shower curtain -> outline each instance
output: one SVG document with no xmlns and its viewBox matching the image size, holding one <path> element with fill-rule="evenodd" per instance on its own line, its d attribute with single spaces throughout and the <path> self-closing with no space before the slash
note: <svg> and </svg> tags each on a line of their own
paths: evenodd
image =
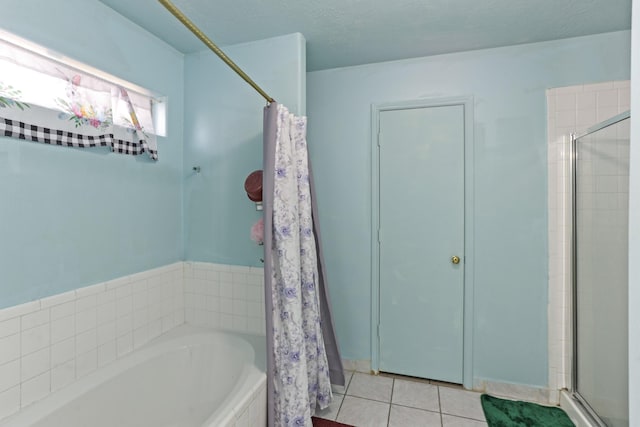
<svg viewBox="0 0 640 427">
<path fill-rule="evenodd" d="M 314 189 L 306 142 L 306 118 L 293 116 L 283 105 L 272 102 L 264 110 L 264 163 L 263 202 L 264 206 L 265 290 L 268 381 L 268 426 L 311 426 L 311 417 L 317 409 L 325 409 L 332 399 L 331 384 L 344 385 L 345 379 L 332 321 L 325 278 Z"/>
</svg>

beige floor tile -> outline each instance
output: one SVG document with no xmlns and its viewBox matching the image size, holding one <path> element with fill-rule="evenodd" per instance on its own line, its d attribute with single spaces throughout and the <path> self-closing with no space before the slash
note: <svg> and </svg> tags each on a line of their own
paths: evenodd
<svg viewBox="0 0 640 427">
<path fill-rule="evenodd" d="M 336 421 L 358 427 L 386 427 L 388 422 L 390 404 L 351 396 L 345 396 Z"/>
<path fill-rule="evenodd" d="M 398 379 L 394 380 L 392 403 L 395 404 L 432 411 L 439 412 L 440 408 L 438 393 L 438 387 L 433 385 L 417 382 Z"/>
<path fill-rule="evenodd" d="M 442 413 L 452 415 L 485 421 L 484 413 L 480 401 L 480 393 L 445 387 L 439 387 L 439 392 L 441 408 Z"/>
<path fill-rule="evenodd" d="M 441 416 L 439 412 L 433 412 L 412 408 L 395 405 L 391 405 L 389 421 L 389 427 L 441 427 Z"/>
<path fill-rule="evenodd" d="M 444 414 L 442 414 L 442 422 L 443 427 L 487 427 L 487 423 L 467 418 L 463 418 Z"/>
<path fill-rule="evenodd" d="M 391 399 L 391 395 L 393 383 L 393 379 L 391 378 L 366 374 L 355 372 L 350 383 L 346 395 L 353 396 L 389 403 Z"/>
</svg>

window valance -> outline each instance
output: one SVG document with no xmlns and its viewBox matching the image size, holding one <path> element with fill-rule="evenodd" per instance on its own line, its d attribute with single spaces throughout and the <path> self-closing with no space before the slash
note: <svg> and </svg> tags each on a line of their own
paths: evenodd
<svg viewBox="0 0 640 427">
<path fill-rule="evenodd" d="M 134 92 L 118 84 L 31 51 L 11 42 L 0 39 L 0 136 L 55 145 L 84 148 L 101 146 L 108 147 L 114 152 L 132 155 L 138 155 L 146 152 L 154 160 L 158 159 L 157 145 L 152 116 L 154 99 L 150 96 Z"/>
</svg>

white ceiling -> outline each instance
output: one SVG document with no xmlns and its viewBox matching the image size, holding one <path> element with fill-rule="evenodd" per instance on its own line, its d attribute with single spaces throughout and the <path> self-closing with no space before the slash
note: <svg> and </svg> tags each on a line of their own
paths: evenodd
<svg viewBox="0 0 640 427">
<path fill-rule="evenodd" d="M 174 0 L 174 4 L 179 8 L 216 43 L 223 46 L 297 32 L 303 33 L 307 41 L 307 67 L 308 71 L 368 63 L 580 36 L 629 29 L 631 25 L 631 0 L 270 0 Z M 204 49 L 203 45 L 155 0 L 100 0 L 105 4 L 183 52 L 188 53 Z"/>
</svg>

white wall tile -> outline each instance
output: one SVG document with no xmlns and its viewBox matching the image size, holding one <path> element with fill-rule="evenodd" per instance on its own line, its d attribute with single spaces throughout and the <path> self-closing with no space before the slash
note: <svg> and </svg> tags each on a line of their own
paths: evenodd
<svg viewBox="0 0 640 427">
<path fill-rule="evenodd" d="M 52 390 L 57 390 L 75 381 L 78 376 L 84 375 L 132 351 L 134 342 L 133 318 L 135 314 L 136 344 L 139 345 L 184 322 L 185 316 L 183 266 L 181 262 L 138 274 L 120 278 L 20 305 L 0 310 L 0 419 L 18 409 L 22 398 L 24 406 L 45 396 Z M 218 273 L 204 276 L 216 278 Z"/>
<path fill-rule="evenodd" d="M 116 325 L 116 333 L 118 337 L 125 336 L 123 335 L 130 334 L 133 330 L 133 316 L 130 314 L 117 318 Z"/>
<path fill-rule="evenodd" d="M 89 294 L 91 295 L 84 296 L 77 299 L 76 300 L 76 312 L 80 312 L 86 310 L 91 309 L 96 307 L 96 303 L 97 299 L 95 294 Z"/>
<path fill-rule="evenodd" d="M 104 344 L 110 341 L 114 341 L 117 337 L 116 330 L 116 321 L 112 321 L 97 326 L 96 330 L 97 334 L 97 344 L 100 345 Z"/>
<path fill-rule="evenodd" d="M 150 339 L 153 339 L 159 336 L 162 332 L 162 323 L 161 319 L 157 319 L 152 321 L 149 323 L 149 335 Z"/>
<path fill-rule="evenodd" d="M 628 90 L 619 90 L 619 96 L 618 100 L 619 104 L 618 105 L 618 109 L 623 112 L 630 109 L 630 91 Z"/>
<path fill-rule="evenodd" d="M 248 328 L 248 319 L 246 316 L 240 315 L 234 315 L 232 321 L 232 330 L 240 332 L 246 332 Z"/>
<path fill-rule="evenodd" d="M 95 329 L 96 325 L 97 317 L 96 308 L 94 307 L 89 309 L 77 312 L 75 317 L 76 325 L 76 333 L 80 333 L 91 329 Z"/>
<path fill-rule="evenodd" d="M 114 289 L 107 288 L 105 291 L 97 295 L 96 296 L 96 304 L 99 305 L 103 305 L 116 300 L 116 290 Z M 115 308 L 115 304 L 114 302 L 114 306 Z"/>
<path fill-rule="evenodd" d="M 115 321 L 116 317 L 116 312 L 115 291 L 113 294 L 114 299 L 102 303 L 98 303 L 96 310 L 96 324 L 99 325 Z"/>
<path fill-rule="evenodd" d="M 606 82 L 583 85 L 583 89 L 582 90 L 586 92 L 593 91 L 603 91 L 608 90 L 614 88 L 614 83 L 613 81 L 610 81 Z"/>
<path fill-rule="evenodd" d="M 56 343 L 51 346 L 51 366 L 54 367 L 65 363 L 75 358 L 76 351 L 75 350 L 75 336 L 63 341 Z"/>
<path fill-rule="evenodd" d="M 576 131 L 580 131 L 586 129 L 592 125 L 597 122 L 597 116 L 595 107 L 588 109 L 580 109 L 576 111 Z"/>
<path fill-rule="evenodd" d="M 232 301 L 233 309 L 232 313 L 236 316 L 242 316 L 246 318 L 248 316 L 247 305 L 247 301 L 243 299 L 233 299 Z"/>
<path fill-rule="evenodd" d="M 117 338 L 117 356 L 120 357 L 129 353 L 133 350 L 133 336 L 132 331 L 124 335 Z"/>
<path fill-rule="evenodd" d="M 75 290 L 76 298 L 79 299 L 92 295 L 101 293 L 105 291 L 106 287 L 105 283 L 99 283 L 97 284 L 81 288 Z"/>
<path fill-rule="evenodd" d="M 50 369 L 50 350 L 48 347 L 27 355 L 21 358 L 21 381 L 23 382 L 41 374 L 42 374 Z"/>
<path fill-rule="evenodd" d="M 34 402 L 43 398 L 50 393 L 50 371 L 47 372 L 22 383 L 21 386 L 21 406 L 24 407 Z"/>
<path fill-rule="evenodd" d="M 70 291 L 64 293 L 58 294 L 48 297 L 44 298 L 40 300 L 41 304 L 41 308 L 53 307 L 67 302 L 73 301 L 76 299 L 76 295 L 75 291 Z"/>
<path fill-rule="evenodd" d="M 76 378 L 80 378 L 89 374 L 97 369 L 97 348 L 93 348 L 92 350 L 77 356 L 76 359 Z"/>
<path fill-rule="evenodd" d="M 263 285 L 263 272 L 261 268 L 201 263 L 185 263 L 185 303 L 184 301 L 186 322 L 198 325 L 242 332 L 264 334 Z M 189 264 L 195 273 L 193 279 L 188 277 Z"/>
<path fill-rule="evenodd" d="M 2 338 L 19 333 L 20 331 L 20 317 L 15 317 L 10 319 L 0 322 L 0 338 Z"/>
<path fill-rule="evenodd" d="M 568 184 L 568 139 L 561 137 L 572 132 L 582 131 L 598 122 L 609 118 L 628 109 L 627 104 L 629 96 L 629 81 L 610 82 L 551 89 L 547 91 L 547 111 L 550 118 L 547 131 L 549 152 L 554 154 L 548 156 L 548 169 L 550 178 L 548 182 L 549 213 L 549 264 L 550 268 L 549 283 L 549 385 L 559 388 L 569 386 L 571 349 L 570 317 L 569 267 L 570 210 Z M 620 191 L 620 183 L 608 178 L 596 180 L 584 189 L 589 192 L 580 194 L 581 206 L 597 202 L 599 209 L 616 209 L 619 202 L 617 197 L 603 196 L 593 196 L 599 191 L 601 195 L 615 190 Z M 591 173 L 614 173 L 607 165 L 597 165 L 598 170 L 589 166 L 591 162 L 584 155 L 581 171 Z M 570 108 L 572 97 L 575 97 L 575 121 L 573 124 Z"/>
<path fill-rule="evenodd" d="M 21 319 L 21 330 L 30 329 L 47 323 L 50 321 L 50 310 L 47 308 L 30 313 L 22 316 Z"/>
<path fill-rule="evenodd" d="M 51 392 L 55 391 L 61 388 L 74 382 L 76 378 L 75 373 L 75 359 L 72 359 L 61 365 L 54 367 L 51 371 Z"/>
<path fill-rule="evenodd" d="M 98 359 L 98 366 L 101 367 L 106 365 L 111 362 L 115 360 L 117 356 L 116 347 L 116 343 L 115 339 L 102 344 L 98 347 L 98 351 L 97 355 Z"/>
<path fill-rule="evenodd" d="M 22 332 L 21 347 L 21 354 L 25 355 L 43 348 L 49 346 L 50 342 L 50 324 L 45 324 Z"/>
<path fill-rule="evenodd" d="M 598 107 L 616 107 L 617 109 L 618 103 L 618 89 L 612 89 L 610 90 L 603 90 L 597 92 L 597 103 Z"/>
<path fill-rule="evenodd" d="M 138 328 L 133 331 L 133 338 L 134 348 L 138 348 L 142 346 L 150 341 L 150 335 L 149 324 L 146 324 Z"/>
<path fill-rule="evenodd" d="M 220 312 L 226 314 L 233 314 L 233 302 L 234 300 L 230 298 L 221 298 L 220 301 Z"/>
<path fill-rule="evenodd" d="M 0 419 L 4 418 L 17 412 L 20 408 L 21 399 L 20 386 L 17 386 L 10 389 L 0 393 Z"/>
<path fill-rule="evenodd" d="M 76 341 L 75 347 L 76 355 L 84 354 L 88 352 L 97 348 L 97 334 L 95 329 L 90 329 L 90 330 L 80 333 L 75 337 Z"/>
<path fill-rule="evenodd" d="M 75 326 L 76 326 L 76 318 L 72 315 L 70 316 L 64 317 L 51 322 L 51 343 L 54 344 L 61 341 L 74 336 L 76 332 Z"/>
<path fill-rule="evenodd" d="M 229 314 L 220 313 L 220 327 L 223 329 L 229 330 L 233 330 L 233 315 Z"/>
<path fill-rule="evenodd" d="M 0 365 L 0 393 L 5 391 L 15 386 L 20 384 L 21 379 L 20 364 L 20 359 L 15 359 L 14 361 L 10 362 Z"/>
<path fill-rule="evenodd" d="M 122 297 L 117 297 L 116 304 L 116 317 L 120 317 L 131 314 L 133 310 L 132 309 L 132 297 L 130 294 Z"/>
<path fill-rule="evenodd" d="M 595 110 L 597 103 L 597 96 L 596 92 L 581 92 L 576 94 L 576 104 L 575 108 L 578 110 Z"/>
<path fill-rule="evenodd" d="M 73 300 L 51 307 L 51 312 L 50 316 L 52 321 L 60 318 L 75 315 L 76 310 L 75 309 L 75 300 Z"/>
<path fill-rule="evenodd" d="M 220 285 L 220 297 L 225 298 L 233 298 L 233 284 L 230 282 L 221 282 Z"/>
<path fill-rule="evenodd" d="M 31 313 L 40 309 L 40 301 L 38 300 L 10 307 L 0 310 L 0 322 L 16 317 Z"/>
<path fill-rule="evenodd" d="M 149 309 L 145 307 L 133 311 L 133 321 L 132 326 L 134 330 L 148 324 L 149 322 Z"/>
</svg>

